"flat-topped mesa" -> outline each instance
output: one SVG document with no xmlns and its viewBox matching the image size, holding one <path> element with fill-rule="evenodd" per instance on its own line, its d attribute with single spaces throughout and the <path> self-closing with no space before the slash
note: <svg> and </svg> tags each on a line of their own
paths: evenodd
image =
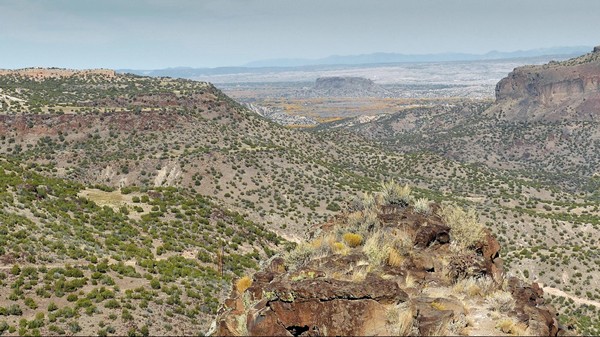
<svg viewBox="0 0 600 337">
<path fill-rule="evenodd" d="M 496 87 L 496 103 L 487 111 L 502 119 L 526 121 L 544 120 L 548 121 L 571 120 L 587 121 L 596 120 L 600 117 L 598 113 L 600 106 L 600 45 L 591 52 L 579 57 L 560 62 L 552 61 L 546 65 L 527 66 L 515 68 L 510 74 L 499 82 Z"/>
<path fill-rule="evenodd" d="M 355 88 L 359 87 L 366 88 L 372 87 L 375 83 L 371 80 L 366 78 L 358 77 L 339 77 L 321 77 L 316 79 L 315 86 L 316 89 L 324 89 L 339 88 L 348 87 Z"/>
<path fill-rule="evenodd" d="M 109 78 L 113 78 L 116 76 L 116 72 L 111 69 L 92 69 L 78 70 L 74 69 L 52 68 L 26 68 L 22 69 L 17 69 L 13 70 L 7 69 L 0 69 L 0 76 L 7 75 L 16 75 L 28 77 L 35 79 L 60 78 L 70 77 L 75 76 L 98 75 L 104 76 Z"/>
<path fill-rule="evenodd" d="M 389 97 L 393 95 L 385 88 L 375 83 L 371 80 L 363 77 L 339 76 L 335 76 L 331 77 L 323 77 L 317 78 L 313 87 L 298 94 L 308 97 L 384 97 Z"/>
</svg>

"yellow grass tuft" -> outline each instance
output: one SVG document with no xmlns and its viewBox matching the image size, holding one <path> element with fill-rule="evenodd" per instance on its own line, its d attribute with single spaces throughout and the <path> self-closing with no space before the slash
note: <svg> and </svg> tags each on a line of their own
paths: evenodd
<svg viewBox="0 0 600 337">
<path fill-rule="evenodd" d="M 342 242 L 334 242 L 332 245 L 332 249 L 337 252 L 338 251 L 339 251 L 343 250 L 345 246 L 344 245 Z"/>
<path fill-rule="evenodd" d="M 331 243 L 331 248 L 334 253 L 343 255 L 347 255 L 349 251 L 348 247 L 343 243 L 341 242 L 335 242 Z"/>
<path fill-rule="evenodd" d="M 446 310 L 448 309 L 443 303 L 435 302 L 435 301 L 430 304 L 432 308 L 433 308 L 440 311 Z"/>
<path fill-rule="evenodd" d="M 501 318 L 496 325 L 496 328 L 505 333 L 517 336 L 522 336 L 526 335 L 526 327 L 511 318 Z"/>
<path fill-rule="evenodd" d="M 343 236 L 343 240 L 345 241 L 348 246 L 353 248 L 358 246 L 363 243 L 363 239 L 362 235 L 353 233 L 345 233 Z"/>
<path fill-rule="evenodd" d="M 310 242 L 310 246 L 315 249 L 319 248 L 323 245 L 323 241 L 324 241 L 322 237 L 319 237 Z"/>
<path fill-rule="evenodd" d="M 401 255 L 395 248 L 391 248 L 389 251 L 388 260 L 387 262 L 389 266 L 396 267 L 400 267 L 404 261 L 404 256 Z"/>
<path fill-rule="evenodd" d="M 236 284 L 235 284 L 237 292 L 240 294 L 244 293 L 252 284 L 253 283 L 252 279 L 248 276 L 245 276 L 236 281 Z"/>
</svg>

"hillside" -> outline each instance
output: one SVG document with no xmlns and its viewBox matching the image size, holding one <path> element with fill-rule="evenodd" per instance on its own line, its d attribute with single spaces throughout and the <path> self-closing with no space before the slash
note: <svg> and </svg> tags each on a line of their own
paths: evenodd
<svg viewBox="0 0 600 337">
<path fill-rule="evenodd" d="M 387 140 L 344 127 L 310 131 L 284 128 L 261 117 L 233 101 L 209 83 L 167 78 L 152 78 L 118 74 L 112 77 L 97 73 L 81 72 L 67 76 L 35 77 L 12 73 L 0 76 L 0 87 L 6 100 L 0 115 L 0 153 L 14 165 L 41 176 L 77 186 L 77 194 L 102 206 L 123 203 L 130 208 L 129 215 L 141 229 L 155 235 L 154 231 L 139 224 L 147 214 L 161 211 L 159 226 L 172 235 L 171 227 L 200 226 L 208 215 L 203 211 L 194 219 L 194 210 L 182 208 L 198 199 L 226 215 L 223 222 L 236 224 L 235 229 L 219 223 L 217 215 L 209 217 L 209 223 L 215 219 L 216 226 L 208 228 L 190 244 L 193 264 L 209 263 L 200 251 L 212 231 L 220 232 L 236 254 L 250 254 L 257 261 L 285 248 L 284 239 L 302 243 L 306 229 L 331 219 L 350 197 L 360 192 L 376 190 L 381 181 L 395 180 L 413 185 L 413 195 L 437 202 L 451 202 L 478 209 L 484 222 L 501 244 L 506 267 L 528 282 L 538 281 L 555 290 L 556 297 L 547 298 L 557 304 L 564 324 L 570 317 L 577 320 L 580 331 L 596 332 L 595 306 L 584 306 L 585 301 L 597 301 L 600 297 L 598 264 L 600 260 L 595 249 L 599 219 L 595 194 L 575 193 L 556 185 L 560 182 L 550 179 L 532 179 L 531 173 L 461 163 L 419 147 L 429 143 L 417 133 L 433 126 L 442 134 L 449 122 L 462 131 L 461 121 L 472 118 L 488 124 L 481 112 L 489 103 L 474 105 L 458 102 L 443 109 L 406 110 L 398 122 L 407 115 L 414 120 L 406 126 L 415 134 L 389 133 L 393 137 L 406 137 L 399 144 L 413 149 L 390 146 Z M 250 235 L 251 242 L 239 243 L 240 220 L 259 226 L 264 243 Z M 152 195 L 169 191 L 182 207 L 170 204 L 163 208 Z M 459 138 L 447 137 L 452 150 L 470 153 Z M 19 212 L 36 217 L 37 205 L 24 203 Z M 232 272 L 237 276 L 256 265 L 247 262 Z M 209 323 L 205 321 L 180 324 L 199 329 Z M 98 251 L 100 256 L 117 261 L 112 252 Z M 211 243 L 209 257 L 214 264 L 216 246 Z M 140 262 L 127 259 L 133 268 L 145 268 Z M 73 261 L 60 257 L 56 263 L 65 265 Z M 190 256 L 182 246 L 176 244 L 177 252 Z M 57 222 L 69 227 L 72 221 L 66 218 Z M 38 301 L 44 296 L 29 292 L 33 300 Z M 452 137 L 470 134 L 451 131 Z M 83 332 L 96 333 L 90 324 Z M 43 246 L 31 246 L 33 251 L 43 251 Z M 207 294 L 201 294 L 198 301 L 207 301 Z M 169 330 L 156 328 L 157 333 L 167 334 Z M 122 330 L 126 331 L 129 320 L 124 320 Z M 213 298 L 223 298 L 226 293 L 220 292 Z M 173 316 L 174 325 L 183 317 Z M 7 234 L 13 235 L 13 227 L 8 227 Z M 432 132 L 428 139 L 435 140 L 436 133 Z M 112 211 L 120 215 L 120 205 Z M 424 117 L 438 122 L 429 124 Z M 10 260 L 4 267 L 13 268 Z M 456 118 L 457 107 L 462 117 Z"/>
<path fill-rule="evenodd" d="M 241 215 L 221 208 L 211 201 L 189 190 L 174 188 L 130 188 L 117 191 L 101 186 L 86 186 L 70 181 L 46 177 L 38 173 L 40 166 L 20 164 L 0 156 L 0 331 L 19 335 L 94 334 L 186 334 L 207 328 L 230 281 L 257 267 L 259 261 L 272 255 L 285 241 L 262 226 L 248 221 Z"/>
<path fill-rule="evenodd" d="M 491 105 L 485 102 L 456 101 L 434 107 L 408 109 L 384 116 L 374 117 L 372 121 L 364 117 L 337 122 L 321 127 L 351 129 L 360 134 L 383 143 L 390 148 L 401 153 L 409 152 L 430 151 L 452 159 L 473 163 L 481 163 L 488 167 L 512 170 L 541 182 L 560 185 L 563 189 L 594 194 L 598 189 L 600 134 L 597 115 L 600 102 L 600 54 L 597 47 L 593 52 L 573 59 L 536 66 L 528 66 L 517 68 L 497 84 L 496 99 Z"/>
</svg>

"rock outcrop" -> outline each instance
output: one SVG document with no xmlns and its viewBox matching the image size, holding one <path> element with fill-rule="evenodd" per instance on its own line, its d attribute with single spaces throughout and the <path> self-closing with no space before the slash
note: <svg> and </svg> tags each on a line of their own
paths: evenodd
<svg viewBox="0 0 600 337">
<path fill-rule="evenodd" d="M 525 121 L 538 121 L 581 120 L 585 121 L 596 120 L 600 119 L 600 55 L 600 47 L 595 47 L 593 52 L 576 58 L 560 62 L 551 62 L 544 65 L 518 67 L 496 85 L 496 104 L 488 112 L 502 119 Z"/>
<path fill-rule="evenodd" d="M 314 118 L 305 116 L 293 115 L 287 113 L 279 109 L 268 107 L 261 106 L 250 103 L 243 103 L 245 107 L 261 116 L 273 121 L 274 122 L 281 125 L 293 126 L 306 125 L 317 125 L 318 123 Z"/>
<path fill-rule="evenodd" d="M 496 335 L 519 333 L 530 335 L 556 335 L 567 331 L 558 325 L 555 309 L 544 304 L 543 291 L 535 284 L 526 284 L 518 279 L 505 277 L 499 255 L 500 246 L 488 230 L 483 229 L 478 240 L 468 246 L 458 247 L 459 233 L 439 215 L 420 215 L 410 206 L 377 206 L 377 221 L 371 228 L 360 231 L 348 224 L 358 217 L 368 218 L 367 213 L 373 214 L 374 210 L 363 210 L 341 216 L 311 231 L 312 242 L 301 245 L 284 257 L 274 257 L 264 265 L 263 269 L 252 276 L 252 285 L 247 288 L 233 287 L 230 297 L 220 309 L 213 332 L 219 336 L 238 335 L 324 336 L 331 335 Z M 511 324 L 500 326 L 497 321 L 505 320 Z M 432 206 L 434 214 L 438 214 L 436 206 Z"/>
</svg>

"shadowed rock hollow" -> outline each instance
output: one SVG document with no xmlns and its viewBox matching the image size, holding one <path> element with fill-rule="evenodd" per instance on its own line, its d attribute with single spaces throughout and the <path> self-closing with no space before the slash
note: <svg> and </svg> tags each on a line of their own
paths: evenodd
<svg viewBox="0 0 600 337">
<path fill-rule="evenodd" d="M 312 229 L 308 235 L 310 241 L 299 245 L 285 256 L 272 258 L 244 285 L 239 280 L 219 313 L 214 332 L 218 335 L 277 335 L 300 336 L 351 335 L 556 335 L 567 331 L 558 325 L 555 309 L 544 304 L 543 293 L 537 284 L 527 284 L 514 277 L 507 277 L 503 271 L 499 244 L 489 231 L 477 223 L 473 213 L 453 206 L 440 206 L 423 199 L 413 200 L 407 187 L 403 189 L 392 184 L 376 197 L 366 195 L 353 201 L 345 212 L 332 221 Z"/>
</svg>

